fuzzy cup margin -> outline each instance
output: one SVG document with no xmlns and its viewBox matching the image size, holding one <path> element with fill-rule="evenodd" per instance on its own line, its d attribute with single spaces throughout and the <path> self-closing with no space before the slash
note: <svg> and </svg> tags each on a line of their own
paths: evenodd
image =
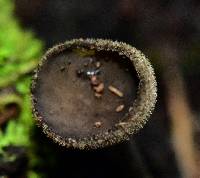
<svg viewBox="0 0 200 178">
<path fill-rule="evenodd" d="M 143 53 L 135 48 L 125 43 L 121 42 L 99 39 L 74 39 L 66 42 L 65 43 L 59 44 L 48 50 L 40 62 L 38 66 L 32 79 L 31 94 L 32 106 L 32 110 L 38 125 L 42 128 L 43 132 L 49 137 L 53 139 L 57 143 L 62 146 L 82 149 L 95 149 L 112 145 L 129 139 L 129 137 L 135 133 L 144 126 L 151 114 L 155 106 L 157 95 L 157 85 L 155 77 L 153 68 L 151 67 L 150 63 Z M 76 139 L 72 138 L 64 138 L 59 135 L 53 130 L 44 122 L 43 118 L 37 110 L 35 106 L 37 101 L 34 97 L 33 92 L 36 88 L 36 84 L 39 72 L 42 68 L 43 64 L 50 56 L 58 54 L 62 52 L 66 49 L 72 49 L 75 48 L 84 48 L 88 50 L 104 51 L 108 51 L 117 52 L 120 56 L 124 55 L 130 59 L 137 73 L 139 79 L 139 83 L 137 95 L 136 99 L 133 102 L 132 108 L 129 111 L 128 119 L 115 125 L 116 129 L 109 132 L 105 132 L 94 136 L 90 136 L 83 138 Z"/>
</svg>

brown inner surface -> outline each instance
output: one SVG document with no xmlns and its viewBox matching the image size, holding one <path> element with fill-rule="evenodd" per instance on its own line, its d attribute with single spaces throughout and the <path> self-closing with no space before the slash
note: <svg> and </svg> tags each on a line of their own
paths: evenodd
<svg viewBox="0 0 200 178">
<path fill-rule="evenodd" d="M 96 52 L 93 54 L 84 56 L 76 51 L 70 51 L 68 50 L 58 55 L 50 57 L 44 64 L 38 75 L 36 86 L 33 93 L 37 101 L 35 107 L 39 114 L 47 125 L 56 133 L 63 137 L 82 138 L 111 130 L 120 120 L 127 119 L 124 114 L 128 113 L 129 108 L 133 103 L 136 96 L 136 92 L 138 84 L 136 73 L 132 64 L 126 57 L 119 56 L 117 53 L 111 52 Z M 98 75 L 100 79 L 104 84 L 104 90 L 101 98 L 96 98 L 89 78 L 85 75 L 77 76 L 77 70 L 82 69 L 85 73 L 94 69 L 93 64 L 98 60 L 101 64 Z M 120 90 L 124 95 L 122 98 L 114 94 L 107 89 L 110 84 Z M 126 105 L 120 113 L 115 111 L 116 107 L 122 104 Z M 101 122 L 101 126 L 97 128 L 94 125 L 95 122 Z M 84 66 L 90 64 L 86 67 Z"/>
</svg>

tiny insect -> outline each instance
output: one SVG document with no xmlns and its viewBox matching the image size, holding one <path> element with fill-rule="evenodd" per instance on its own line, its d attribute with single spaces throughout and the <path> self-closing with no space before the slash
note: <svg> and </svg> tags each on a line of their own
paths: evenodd
<svg viewBox="0 0 200 178">
<path fill-rule="evenodd" d="M 89 76 L 91 76 L 100 74 L 100 70 L 98 69 L 96 70 L 89 70 L 86 72 L 87 76 L 91 77 Z"/>
</svg>

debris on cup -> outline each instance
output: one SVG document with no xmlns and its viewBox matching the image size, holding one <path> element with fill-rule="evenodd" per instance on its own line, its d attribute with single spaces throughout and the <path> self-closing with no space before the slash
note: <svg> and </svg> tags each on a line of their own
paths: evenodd
<svg viewBox="0 0 200 178">
<path fill-rule="evenodd" d="M 123 93 L 118 89 L 111 85 L 107 88 L 111 91 L 111 92 L 120 97 L 123 97 Z"/>
<path fill-rule="evenodd" d="M 122 103 L 121 105 L 117 106 L 115 110 L 117 112 L 121 112 L 124 108 L 125 107 Z"/>
<path fill-rule="evenodd" d="M 96 128 L 100 128 L 102 125 L 103 124 L 99 121 L 98 121 L 94 123 L 94 125 Z"/>
</svg>

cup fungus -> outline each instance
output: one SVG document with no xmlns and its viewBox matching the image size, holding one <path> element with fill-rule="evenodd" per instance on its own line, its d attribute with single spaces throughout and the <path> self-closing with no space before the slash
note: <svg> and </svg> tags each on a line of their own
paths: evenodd
<svg viewBox="0 0 200 178">
<path fill-rule="evenodd" d="M 51 138 L 56 142 L 63 146 L 84 149 L 94 149 L 111 145 L 118 143 L 124 140 L 128 140 L 130 136 L 144 126 L 153 109 L 156 102 L 157 90 L 154 72 L 148 60 L 140 51 L 129 45 L 121 42 L 114 42 L 110 40 L 94 39 L 75 39 L 55 46 L 46 52 L 37 68 L 33 77 L 31 94 L 32 96 L 33 112 L 38 124 L 46 135 Z"/>
</svg>

